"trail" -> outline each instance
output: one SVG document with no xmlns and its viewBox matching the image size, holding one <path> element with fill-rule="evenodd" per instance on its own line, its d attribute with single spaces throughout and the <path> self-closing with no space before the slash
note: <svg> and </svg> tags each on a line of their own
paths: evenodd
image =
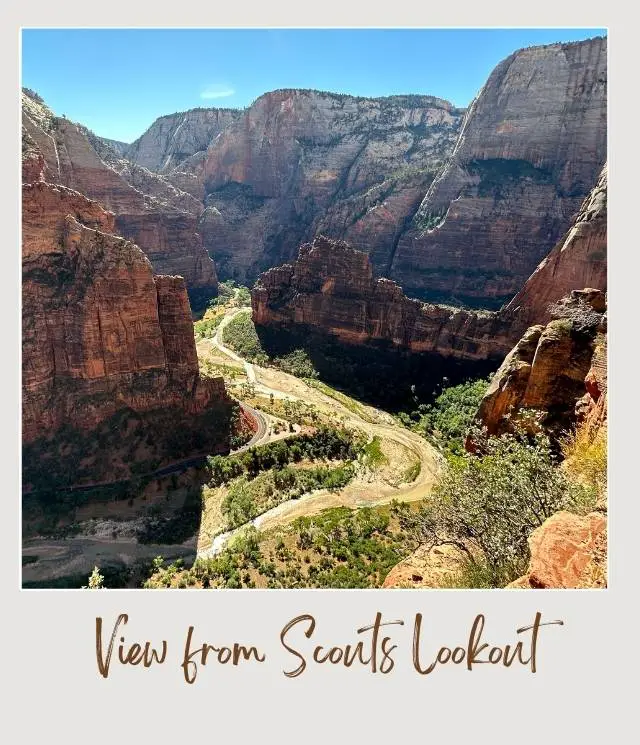
<svg viewBox="0 0 640 745">
<path fill-rule="evenodd" d="M 420 463 L 420 472 L 414 481 L 396 487 L 379 481 L 368 482 L 359 477 L 338 492 L 319 490 L 294 500 L 288 500 L 260 515 L 244 525 L 215 537 L 210 547 L 198 553 L 199 557 L 209 557 L 220 553 L 232 537 L 249 525 L 264 530 L 287 524 L 299 517 L 313 515 L 332 507 L 345 506 L 353 508 L 386 504 L 394 500 L 409 502 L 424 499 L 430 493 L 442 463 L 442 456 L 423 438 L 398 424 L 389 414 L 359 402 L 349 407 L 339 400 L 298 378 L 273 368 L 264 368 L 248 362 L 224 345 L 222 338 L 224 329 L 234 316 L 250 310 L 242 308 L 229 311 L 218 328 L 212 343 L 221 352 L 244 366 L 248 378 L 253 384 L 256 392 L 267 396 L 310 404 L 346 425 L 361 430 L 371 438 L 375 436 L 398 444 L 410 451 Z"/>
</svg>

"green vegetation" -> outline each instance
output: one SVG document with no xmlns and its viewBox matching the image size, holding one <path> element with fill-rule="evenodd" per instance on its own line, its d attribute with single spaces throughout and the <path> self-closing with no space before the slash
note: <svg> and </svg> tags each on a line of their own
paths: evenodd
<svg viewBox="0 0 640 745">
<path fill-rule="evenodd" d="M 572 482 L 553 456 L 549 440 L 541 435 L 532 438 L 520 433 L 487 438 L 477 431 L 473 433 L 480 455 L 465 454 L 451 461 L 436 486 L 428 503 L 424 504 L 417 513 L 404 515 L 400 525 L 419 543 L 429 548 L 445 545 L 454 545 L 465 558 L 467 579 L 483 575 L 483 586 L 502 587 L 524 574 L 529 559 L 528 538 L 531 532 L 557 511 L 564 509 L 583 511 L 587 505 L 595 503 L 595 489 Z"/>
<path fill-rule="evenodd" d="M 381 450 L 381 441 L 379 436 L 375 435 L 370 442 L 366 443 L 363 447 L 363 461 L 366 466 L 373 469 L 378 468 L 388 463 L 388 459 Z"/>
<path fill-rule="evenodd" d="M 435 212 L 429 212 L 425 213 L 418 211 L 413 219 L 413 224 L 419 231 L 424 232 L 431 230 L 441 225 L 444 222 L 448 209 L 444 208 Z"/>
<path fill-rule="evenodd" d="M 489 384 L 489 379 L 480 378 L 457 385 L 444 388 L 432 404 L 421 404 L 409 414 L 403 413 L 398 416 L 404 425 L 423 435 L 434 445 L 446 453 L 461 455 L 464 451 L 464 440 L 484 394 Z"/>
<path fill-rule="evenodd" d="M 209 309 L 201 320 L 194 322 L 194 333 L 196 340 L 214 337 L 217 329 L 225 316 L 221 313 L 216 315 L 210 315 L 211 311 Z"/>
<path fill-rule="evenodd" d="M 222 511 L 226 518 L 229 529 L 236 528 L 281 503 L 290 499 L 296 499 L 307 493 L 320 489 L 337 490 L 347 485 L 354 475 L 354 466 L 348 463 L 334 467 L 322 466 L 306 468 L 288 466 L 275 467 L 251 480 L 244 476 L 233 481 L 222 504 Z"/>
<path fill-rule="evenodd" d="M 306 459 L 311 460 L 338 460 L 345 461 L 356 460 L 361 448 L 361 441 L 345 429 L 340 430 L 321 426 L 315 433 L 301 435 L 250 448 L 242 453 L 235 455 L 210 457 L 207 459 L 210 476 L 210 486 L 219 486 L 235 478 L 246 475 L 250 479 L 254 478 L 261 472 L 276 467 L 282 468 L 286 465 Z"/>
<path fill-rule="evenodd" d="M 314 379 L 318 377 L 318 373 L 313 364 L 307 352 L 302 349 L 297 349 L 281 357 L 275 358 L 272 362 L 274 366 L 292 375 L 302 378 Z"/>
<path fill-rule="evenodd" d="M 219 283 L 218 288 L 218 296 L 210 301 L 209 308 L 218 308 L 222 306 L 236 305 L 241 306 L 251 306 L 251 297 L 249 288 L 237 284 L 232 280 L 227 280 Z"/>
<path fill-rule="evenodd" d="M 595 489 L 599 497 L 605 495 L 607 487 L 607 435 L 606 428 L 600 427 L 594 435 L 587 425 L 583 424 L 562 442 L 562 452 L 565 459 L 563 466 L 571 479 Z"/>
<path fill-rule="evenodd" d="M 190 569 L 181 571 L 179 567 L 158 565 L 145 587 L 218 587 L 231 588 L 254 587 L 283 588 L 364 588 L 379 587 L 392 567 L 408 555 L 413 548 L 398 531 L 398 524 L 392 510 L 383 507 L 352 510 L 345 508 L 329 509 L 316 516 L 299 518 L 288 527 L 263 534 L 252 527 L 242 532 L 217 557 L 197 560 Z"/>
<path fill-rule="evenodd" d="M 201 486 L 193 485 L 188 490 L 182 508 L 170 516 L 163 516 L 153 511 L 150 517 L 145 520 L 142 528 L 137 531 L 137 539 L 140 544 L 181 544 L 196 534 L 199 528 L 202 511 L 202 505 Z"/>
<path fill-rule="evenodd" d="M 255 328 L 253 321 L 248 313 L 239 313 L 233 317 L 225 327 L 222 333 L 223 341 L 225 345 L 232 349 L 245 359 L 260 365 L 266 365 L 268 361 L 268 356 L 263 349 Z"/>
</svg>

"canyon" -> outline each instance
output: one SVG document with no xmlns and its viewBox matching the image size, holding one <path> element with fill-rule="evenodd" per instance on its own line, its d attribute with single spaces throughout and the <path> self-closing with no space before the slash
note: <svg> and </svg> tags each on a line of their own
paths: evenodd
<svg viewBox="0 0 640 745">
<path fill-rule="evenodd" d="M 23 476 L 26 494 L 40 492 L 53 501 L 56 489 L 76 489 L 158 473 L 163 467 L 206 454 L 228 453 L 240 428 L 256 414 L 253 395 L 269 391 L 272 409 L 296 398 L 267 384 L 270 373 L 225 350 L 220 340 L 227 324 L 246 310 L 236 307 L 239 289 L 218 283 L 218 277 L 251 285 L 251 314 L 258 340 L 272 362 L 303 350 L 327 397 L 366 414 L 364 400 L 397 413 L 412 396 L 415 403 L 453 383 L 494 373 L 474 418 L 491 436 L 511 432 L 519 421 L 546 432 L 557 446 L 568 432 L 583 424 L 593 440 L 607 430 L 607 198 L 606 129 L 607 41 L 599 38 L 518 50 L 498 65 L 467 110 L 427 94 L 368 98 L 303 89 L 282 89 L 263 94 L 244 110 L 201 108 L 160 117 L 132 144 L 108 139 L 53 113 L 35 92 L 22 89 Z M 587 573 L 599 573 L 606 550 L 606 504 L 589 515 L 555 515 L 530 535 L 531 566 L 512 587 L 585 587 Z M 449 570 L 448 556 L 423 556 L 419 550 L 389 573 L 384 586 L 403 586 L 426 567 L 424 586 L 440 581 Z M 341 389 L 363 381 L 382 392 L 398 388 L 398 402 L 346 398 Z M 227 308 L 211 304 L 197 348 L 192 317 L 219 292 L 234 297 Z M 330 348 L 324 367 L 345 380 L 328 379 L 315 363 Z M 386 413 L 371 408 L 392 429 L 401 425 Z M 317 397 L 310 379 L 304 396 Z M 201 356 L 210 343 L 208 368 Z"/>
<path fill-rule="evenodd" d="M 199 202 L 198 230 L 222 277 L 251 284 L 263 270 L 294 260 L 299 244 L 310 242 L 318 232 L 368 253 L 375 274 L 398 281 L 408 296 L 440 302 L 496 309 L 519 292 L 527 278 L 568 229 L 606 160 L 606 117 L 607 41 L 600 37 L 578 42 L 518 50 L 498 65 L 467 110 L 458 108 L 439 98 L 416 95 L 369 99 L 312 90 L 284 89 L 264 94 L 245 110 L 200 109 L 160 118 L 134 143 L 123 150 L 130 163 L 147 168 Z"/>
<path fill-rule="evenodd" d="M 538 262 L 545 257 L 568 227 L 575 212 L 596 181 L 606 157 L 606 38 L 595 38 L 584 42 L 528 48 L 514 53 L 497 66 L 467 112 L 452 155 L 427 192 L 417 212 L 413 227 L 400 238 L 389 276 L 401 283 L 407 293 L 435 300 L 454 298 L 478 306 L 497 307 L 517 293 Z"/>
</svg>

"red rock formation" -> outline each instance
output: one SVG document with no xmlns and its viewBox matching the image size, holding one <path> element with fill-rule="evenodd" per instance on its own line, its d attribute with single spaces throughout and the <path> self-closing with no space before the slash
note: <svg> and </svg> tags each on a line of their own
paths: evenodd
<svg viewBox="0 0 640 745">
<path fill-rule="evenodd" d="M 410 230 L 400 238 L 389 276 L 401 283 L 409 294 L 444 300 L 451 297 L 492 307 L 518 292 L 539 261 L 548 254 L 569 226 L 572 217 L 595 182 L 606 157 L 606 118 L 607 38 L 595 38 L 581 42 L 528 48 L 516 52 L 497 66 L 467 112 L 454 152 L 427 192 Z"/>
<path fill-rule="evenodd" d="M 522 288 L 503 310 L 503 314 L 513 317 L 516 324 L 523 326 L 547 322 L 552 318 L 548 307 L 575 289 L 586 287 L 606 292 L 607 286 L 607 169 L 605 165 L 595 186 L 583 203 L 571 227 L 551 252 L 541 263 Z"/>
<path fill-rule="evenodd" d="M 416 352 L 434 352 L 446 357 L 473 360 L 483 360 L 502 357 L 512 344 L 509 327 L 495 314 L 474 312 L 426 304 L 407 298 L 397 284 L 387 279 L 374 279 L 371 262 L 366 254 L 351 248 L 345 243 L 317 236 L 313 243 L 301 246 L 297 261 L 270 270 L 261 275 L 252 291 L 253 320 L 257 325 L 284 326 L 301 325 L 327 332 L 348 344 L 365 344 L 380 340 L 390 342 L 397 347 Z"/>
<path fill-rule="evenodd" d="M 604 316 L 604 294 L 595 290 L 573 291 L 560 311 L 563 316 L 547 324 L 530 327 L 507 356 L 492 380 L 479 407 L 477 418 L 490 434 L 498 434 L 510 430 L 522 411 L 537 412 L 538 422 L 553 434 L 571 429 L 577 422 L 576 410 L 580 411 L 580 401 L 590 386 L 597 400 L 601 395 L 587 381 L 595 374 L 590 372 L 594 364 L 601 370 L 602 350 L 596 354 L 596 349 L 604 347 L 606 360 L 606 320 Z M 588 409 L 590 403 L 583 401 Z"/>
<path fill-rule="evenodd" d="M 607 523 L 605 514 L 595 512 L 583 517 L 567 512 L 557 512 L 532 533 L 529 539 L 531 558 L 527 574 L 512 583 L 508 587 L 521 589 L 532 588 L 541 589 L 600 588 L 607 586 L 606 558 L 607 548 Z"/>
<path fill-rule="evenodd" d="M 222 379 L 202 380 L 199 375 L 188 298 L 182 277 L 154 277 L 150 262 L 136 245 L 113 234 L 116 218 L 97 203 L 68 188 L 40 181 L 23 185 L 23 438 L 26 443 L 52 434 L 64 424 L 89 430 L 119 410 L 129 409 L 139 413 L 157 409 L 171 409 L 196 415 L 211 406 L 229 403 Z M 221 442 L 229 432 L 219 432 Z"/>
<path fill-rule="evenodd" d="M 183 275 L 189 288 L 207 288 L 215 292 L 217 281 L 214 265 L 204 248 L 197 227 L 197 212 L 192 205 L 193 199 L 187 195 L 179 203 L 177 191 L 171 195 L 171 201 L 163 201 L 148 196 L 132 186 L 99 156 L 84 128 L 65 119 L 56 118 L 44 105 L 23 93 L 23 128 L 28 138 L 28 145 L 38 150 L 44 162 L 43 175 L 47 181 L 64 185 L 100 202 L 105 208 L 115 213 L 117 232 L 138 244 L 149 257 L 156 273 Z M 34 167 L 27 165 L 25 171 L 27 182 L 35 178 Z M 189 211 L 182 208 L 190 200 Z M 165 185 L 167 197 L 170 185 Z"/>
</svg>

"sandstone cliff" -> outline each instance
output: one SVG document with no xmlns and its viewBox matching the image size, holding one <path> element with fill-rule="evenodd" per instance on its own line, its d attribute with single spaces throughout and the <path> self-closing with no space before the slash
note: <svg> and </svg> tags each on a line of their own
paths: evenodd
<svg viewBox="0 0 640 745">
<path fill-rule="evenodd" d="M 427 192 L 410 229 L 400 240 L 388 275 L 402 284 L 408 294 L 439 300 L 452 298 L 487 307 L 496 307 L 518 292 L 539 261 L 548 254 L 568 227 L 573 216 L 595 182 L 606 157 L 606 123 L 607 39 L 595 38 L 582 42 L 529 48 L 517 51 L 497 66 L 467 112 L 454 152 Z"/>
<path fill-rule="evenodd" d="M 139 247 L 113 233 L 116 220 L 97 203 L 65 187 L 40 182 L 23 186 L 23 311 L 24 439 L 30 440 L 69 421 L 90 427 L 122 405 L 140 410 L 176 403 L 197 412 L 225 391 L 221 380 L 203 381 L 199 376 L 188 300 L 183 279 L 179 277 L 153 276 L 151 265 Z"/>
<path fill-rule="evenodd" d="M 505 316 L 511 316 L 519 326 L 527 326 L 533 323 L 546 323 L 551 319 L 550 306 L 575 289 L 586 287 L 607 291 L 607 169 L 605 165 L 595 186 L 584 201 L 571 227 L 549 254 L 540 264 L 517 295 L 510 301 L 502 311 Z"/>
<path fill-rule="evenodd" d="M 158 178 L 150 174 L 146 182 L 138 171 L 129 176 L 130 169 L 123 166 L 123 173 L 129 177 L 129 181 L 102 159 L 93 144 L 98 145 L 98 138 L 92 139 L 84 128 L 65 119 L 55 117 L 43 103 L 23 93 L 23 130 L 25 141 L 23 148 L 29 155 L 23 178 L 28 182 L 36 180 L 37 173 L 34 169 L 34 155 L 28 151 L 39 152 L 42 159 L 42 177 L 48 182 L 62 184 L 100 202 L 106 208 L 116 214 L 116 232 L 138 244 L 150 259 L 157 273 L 183 276 L 189 288 L 195 288 L 215 293 L 217 282 L 214 264 L 205 250 L 197 227 L 198 205 L 194 206 L 192 196 L 180 194 L 170 183 L 160 184 Z M 138 189 L 148 187 L 148 182 L 154 182 L 149 191 L 157 196 L 151 196 Z M 99 149 L 108 148 L 102 141 Z"/>
<path fill-rule="evenodd" d="M 261 96 L 211 144 L 204 159 L 195 159 L 190 166 L 204 185 L 206 210 L 200 223 L 204 242 L 225 274 L 241 279 L 254 279 L 261 270 L 294 258 L 299 244 L 321 230 L 334 238 L 345 238 L 371 255 L 375 270 L 382 275 L 388 270 L 392 249 L 407 220 L 412 216 L 434 175 L 453 146 L 462 112 L 441 99 L 425 96 L 399 96 L 371 99 L 304 90 L 279 90 Z"/>
<path fill-rule="evenodd" d="M 531 326 L 507 356 L 492 380 L 479 407 L 477 418 L 492 436 L 510 430 L 523 412 L 532 412 L 540 425 L 555 437 L 572 429 L 580 419 L 589 416 L 602 421 L 606 418 L 606 310 L 604 294 L 597 290 L 573 291 L 568 299 L 557 307 L 557 318 L 544 325 Z"/>
<path fill-rule="evenodd" d="M 318 236 L 313 242 L 300 247 L 297 262 L 269 270 L 261 275 L 252 291 L 253 320 L 259 326 L 291 327 L 298 326 L 314 328 L 330 334 L 345 343 L 361 345 L 384 341 L 398 348 L 413 352 L 433 352 L 443 356 L 469 360 L 501 359 L 512 345 L 509 326 L 497 314 L 474 312 L 427 304 L 406 297 L 396 283 L 387 279 L 375 279 L 371 262 L 366 254 L 350 247 L 345 243 Z"/>
<path fill-rule="evenodd" d="M 74 190 L 40 181 L 23 185 L 22 300 L 23 326 L 23 441 L 27 444 L 57 436 L 61 429 L 90 431 L 116 413 L 171 412 L 175 427 L 199 427 L 198 416 L 214 410 L 219 414 L 218 427 L 208 445 L 213 448 L 227 444 L 231 406 L 221 378 L 202 379 L 199 374 L 186 287 L 181 277 L 154 276 L 149 260 L 135 244 L 114 234 L 116 216 Z M 153 431 L 157 443 L 171 432 Z M 124 441 L 127 424 L 119 436 Z"/>
<path fill-rule="evenodd" d="M 175 169 L 184 161 L 195 154 L 206 150 L 211 143 L 224 129 L 241 116 L 241 110 L 218 108 L 199 108 L 163 116 L 157 119 L 137 140 L 127 147 L 121 155 L 135 164 L 160 173 L 167 173 Z"/>
</svg>

